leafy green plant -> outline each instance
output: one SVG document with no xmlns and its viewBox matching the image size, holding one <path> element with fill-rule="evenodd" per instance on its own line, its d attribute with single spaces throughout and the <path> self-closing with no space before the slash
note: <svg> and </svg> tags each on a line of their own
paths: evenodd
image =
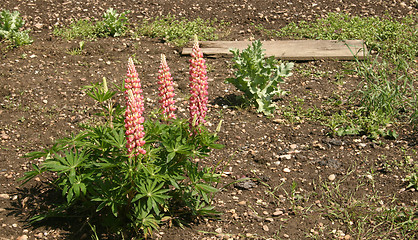
<svg viewBox="0 0 418 240">
<path fill-rule="evenodd" d="M 110 36 L 115 37 L 122 36 L 126 31 L 128 27 L 127 22 L 126 12 L 119 14 L 115 9 L 109 8 L 103 15 L 103 20 L 96 23 L 94 23 L 88 20 L 80 20 L 72 22 L 69 27 L 55 28 L 52 33 L 57 36 L 60 36 L 68 40 L 78 39 L 89 40 L 93 40 L 99 37 L 105 37 Z"/>
<path fill-rule="evenodd" d="M 24 20 L 20 17 L 20 13 L 17 11 L 11 12 L 7 10 L 2 10 L 0 14 L 0 39 L 5 39 L 9 41 L 12 45 L 16 47 L 29 44 L 33 42 L 29 35 L 29 30 L 20 31 L 24 24 Z"/>
<path fill-rule="evenodd" d="M 78 39 L 89 40 L 96 39 L 98 35 L 98 31 L 96 25 L 90 21 L 86 20 L 80 20 L 72 22 L 68 27 L 60 27 L 54 28 L 53 33 L 54 35 L 62 37 L 68 40 Z"/>
<path fill-rule="evenodd" d="M 173 120 L 162 119 L 162 114 L 155 114 L 143 123 L 139 122 L 138 129 L 146 133 L 141 144 L 141 153 L 131 152 L 133 144 L 139 143 L 128 135 L 132 118 L 143 119 L 139 110 L 134 116 L 132 106 L 138 106 L 141 102 L 135 102 L 125 108 L 115 104 L 114 97 L 118 91 L 109 90 L 105 77 L 102 82 L 86 87 L 87 95 L 100 103 L 103 112 L 98 115 L 105 119 L 102 124 L 83 125 L 84 130 L 73 136 L 59 140 L 49 149 L 29 153 L 25 156 L 31 159 L 45 158 L 40 165 L 33 164 L 33 170 L 25 173 L 21 180 L 25 183 L 37 176 L 51 175 L 56 177 L 46 179 L 54 188 L 61 192 L 64 201 L 46 212 L 32 218 L 31 221 L 39 221 L 49 217 L 64 216 L 69 212 L 86 217 L 86 221 L 94 219 L 112 232 L 122 232 L 124 237 L 142 235 L 148 238 L 162 223 L 176 221 L 180 224 L 183 220 L 203 216 L 214 217 L 219 214 L 212 205 L 212 196 L 219 190 L 212 185 L 218 181 L 220 176 L 212 167 L 200 166 L 196 158 L 202 159 L 208 156 L 212 149 L 222 148 L 221 144 L 216 144 L 217 138 L 216 134 L 210 133 L 202 124 L 191 130 L 188 120 L 181 119 Z M 130 65 L 126 82 L 139 81 Z M 134 99 L 131 85 L 125 82 L 126 93 L 131 104 Z"/>
<path fill-rule="evenodd" d="M 216 20 L 212 21 L 206 20 L 206 21 L 200 18 L 197 18 L 193 20 L 188 20 L 185 18 L 177 19 L 173 16 L 169 15 L 164 17 L 158 17 L 153 20 L 144 20 L 142 22 L 137 30 L 137 34 L 151 37 L 156 38 L 163 38 L 166 42 L 171 42 L 178 46 L 183 46 L 191 40 L 196 34 L 200 40 L 214 40 L 218 39 L 215 26 Z M 219 28 L 222 28 L 223 23 L 221 23 Z"/>
<path fill-rule="evenodd" d="M 68 49 L 67 52 L 68 54 L 73 55 L 80 55 L 82 52 L 84 48 L 85 44 L 85 42 L 84 41 L 80 41 L 79 43 L 79 47 L 77 48 Z"/>
<path fill-rule="evenodd" d="M 407 183 L 408 184 L 406 188 L 408 189 L 411 188 L 415 188 L 413 189 L 418 190 L 418 175 L 415 171 L 414 173 L 412 173 L 405 178 L 405 180 Z"/>
<path fill-rule="evenodd" d="M 283 78 L 291 76 L 291 71 L 293 67 L 294 63 L 279 63 L 274 57 L 266 58 L 263 52 L 261 40 L 254 41 L 254 42 L 240 53 L 239 49 L 233 49 L 229 50 L 233 53 L 233 67 L 235 70 L 234 77 L 226 79 L 226 82 L 234 85 L 238 90 L 243 91 L 248 103 L 257 107 L 257 111 L 269 116 L 275 112 L 276 106 L 273 102 L 273 97 L 284 93 L 277 84 L 284 82 Z"/>
<path fill-rule="evenodd" d="M 129 12 L 124 12 L 120 14 L 115 10 L 113 8 L 109 8 L 104 14 L 103 17 L 103 21 L 99 22 L 97 25 L 99 29 L 100 29 L 102 34 L 107 35 L 114 37 L 122 36 L 125 32 L 127 29 L 127 19 L 126 14 Z"/>
</svg>

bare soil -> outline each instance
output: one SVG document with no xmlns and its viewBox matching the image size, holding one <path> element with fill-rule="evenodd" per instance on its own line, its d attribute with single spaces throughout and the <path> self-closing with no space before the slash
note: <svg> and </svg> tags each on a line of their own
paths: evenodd
<svg viewBox="0 0 418 240">
<path fill-rule="evenodd" d="M 100 81 L 104 77 L 117 84 L 125 78 L 127 58 L 134 56 L 138 60 L 137 69 L 143 84 L 147 110 L 155 109 L 158 103 L 156 75 L 162 53 L 166 54 L 177 88 L 180 115 L 186 116 L 188 57 L 179 55 L 180 49 L 159 39 L 125 37 L 100 39 L 86 42 L 82 55 L 71 56 L 67 50 L 78 46 L 78 41 L 67 41 L 52 35 L 53 26 L 68 26 L 72 19 L 100 19 L 105 10 L 111 7 L 121 12 L 129 10 L 130 23 L 134 24 L 143 19 L 170 14 L 179 17 L 223 20 L 230 23 L 231 32 L 220 40 L 250 40 L 263 38 L 251 24 L 263 24 L 266 28 L 277 29 L 293 21 L 311 21 L 330 12 L 339 12 L 362 16 L 383 16 L 387 14 L 398 18 L 416 13 L 415 1 L 382 1 L 328 0 L 312 1 L 290 0 L 285 1 L 189 0 L 122 1 L 118 0 L 101 1 L 43 0 L 20 1 L 0 0 L 1 8 L 19 11 L 26 21 L 26 27 L 32 29 L 33 44 L 15 49 L 7 49 L 3 42 L 0 63 L 0 223 L 0 239 L 55 239 L 90 238 L 90 228 L 77 219 L 55 220 L 39 226 L 27 226 L 27 219 L 45 207 L 44 202 L 52 203 L 59 200 L 59 193 L 42 195 L 50 189 L 40 181 L 22 186 L 15 180 L 31 167 L 32 161 L 22 157 L 26 153 L 48 147 L 56 140 L 78 132 L 80 123 L 92 122 L 97 105 L 87 97 L 81 87 Z M 226 148 L 214 152 L 203 164 L 214 164 L 221 161 L 221 170 L 225 171 L 220 187 L 243 177 L 249 177 L 253 180 L 227 186 L 213 198 L 216 209 L 224 213 L 219 220 L 202 220 L 184 228 L 164 226 L 153 237 L 157 239 L 210 239 L 214 238 L 237 239 L 403 239 L 399 230 L 377 224 L 373 214 L 384 208 L 404 208 L 417 212 L 417 192 L 405 189 L 403 167 L 392 166 L 389 173 L 383 165 L 399 162 L 416 165 L 417 135 L 409 125 L 392 126 L 400 134 L 396 140 L 382 139 L 377 143 L 362 136 L 328 137 L 329 129 L 314 121 L 297 120 L 290 122 L 279 113 L 273 118 L 267 118 L 250 108 L 241 108 L 235 100 L 240 93 L 233 86 L 224 83 L 225 79 L 232 76 L 231 58 L 207 59 L 209 67 L 209 124 L 214 128 L 223 119 L 220 141 Z M 362 81 L 356 75 L 344 74 L 342 80 L 335 77 L 347 62 L 329 61 L 296 62 L 294 73 L 281 87 L 291 93 L 277 100 L 278 106 L 287 106 L 297 98 L 304 99 L 304 107 L 333 108 L 326 103 L 336 98 L 344 98 Z M 320 74 L 303 74 L 309 69 Z"/>
</svg>

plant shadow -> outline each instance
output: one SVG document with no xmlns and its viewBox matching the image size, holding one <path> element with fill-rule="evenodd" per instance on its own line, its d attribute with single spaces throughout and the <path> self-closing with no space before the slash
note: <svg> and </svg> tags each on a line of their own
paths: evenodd
<svg viewBox="0 0 418 240">
<path fill-rule="evenodd" d="M 35 217 L 47 212 L 60 204 L 64 203 L 64 200 L 59 192 L 50 187 L 46 184 L 42 183 L 30 184 L 29 183 L 24 187 L 18 187 L 15 192 L 8 193 L 11 195 L 17 196 L 17 200 L 11 201 L 10 207 L 5 209 L 8 211 L 7 216 L 15 216 L 22 223 L 24 223 L 25 228 L 31 229 L 33 231 L 59 230 L 59 236 L 68 239 L 79 239 L 87 234 L 90 230 L 89 226 L 85 227 L 86 223 L 81 217 L 74 216 L 70 217 L 63 216 L 55 217 L 49 217 L 37 222 L 30 221 Z"/>
<path fill-rule="evenodd" d="M 211 104 L 222 106 L 237 108 L 244 108 L 248 106 L 248 102 L 246 101 L 242 95 L 230 94 L 229 94 L 225 96 L 220 96 L 213 100 L 213 101 Z"/>
</svg>

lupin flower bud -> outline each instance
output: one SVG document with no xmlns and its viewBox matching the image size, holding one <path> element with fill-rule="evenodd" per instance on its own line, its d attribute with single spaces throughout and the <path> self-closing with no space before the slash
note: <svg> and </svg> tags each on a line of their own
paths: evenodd
<svg viewBox="0 0 418 240">
<path fill-rule="evenodd" d="M 136 71 L 132 58 L 129 58 L 128 63 L 128 68 L 127 77 L 125 80 L 125 97 L 126 101 L 125 122 L 125 127 L 126 131 L 125 133 L 127 142 L 126 147 L 130 156 L 137 156 L 140 154 L 144 154 L 147 152 L 141 147 L 146 143 L 143 139 L 145 134 L 143 125 L 144 121 L 142 114 L 144 110 L 143 96 L 141 94 L 142 92 L 140 80 Z"/>
<path fill-rule="evenodd" d="M 203 58 L 203 54 L 199 46 L 197 36 L 195 36 L 194 46 L 193 46 L 191 55 L 189 71 L 190 75 L 189 79 L 190 81 L 189 85 L 190 91 L 191 96 L 189 100 L 189 114 L 190 112 L 189 125 L 193 132 L 195 132 L 198 125 L 205 122 L 205 117 L 207 112 L 208 92 L 207 74 L 205 61 Z"/>
<path fill-rule="evenodd" d="M 174 112 L 176 110 L 174 96 L 173 79 L 171 76 L 170 69 L 167 64 L 165 55 L 163 53 L 161 56 L 161 63 L 159 69 L 158 83 L 160 86 L 158 89 L 160 98 L 159 102 L 161 107 L 163 120 L 176 119 L 176 116 Z"/>
</svg>

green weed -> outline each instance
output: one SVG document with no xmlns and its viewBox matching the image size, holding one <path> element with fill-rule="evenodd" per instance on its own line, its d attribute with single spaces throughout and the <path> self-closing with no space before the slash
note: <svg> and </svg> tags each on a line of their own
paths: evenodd
<svg viewBox="0 0 418 240">
<path fill-rule="evenodd" d="M 119 14 L 114 9 L 110 8 L 103 14 L 103 20 L 96 23 L 94 23 L 88 20 L 82 20 L 74 21 L 67 27 L 59 27 L 54 29 L 53 32 L 54 35 L 62 37 L 68 40 L 78 39 L 85 40 L 93 40 L 100 37 L 105 37 L 109 36 L 116 37 L 121 36 L 126 33 L 127 27 L 127 20 L 126 16 L 127 12 Z"/>
<path fill-rule="evenodd" d="M 193 20 L 188 20 L 185 18 L 178 19 L 173 16 L 169 15 L 164 17 L 157 17 L 152 20 L 144 20 L 140 23 L 136 33 L 139 36 L 146 36 L 154 38 L 160 38 L 165 40 L 165 41 L 173 43 L 178 46 L 183 46 L 192 40 L 195 35 L 197 36 L 199 40 L 217 40 L 218 38 L 217 28 L 215 26 L 217 22 L 216 20 L 211 21 L 209 20 L 204 20 L 200 18 L 197 18 Z M 221 22 L 217 25 L 222 29 L 225 23 Z"/>
<path fill-rule="evenodd" d="M 20 17 L 20 13 L 17 11 L 11 12 L 7 10 L 2 10 L 0 13 L 0 39 L 5 39 L 10 42 L 11 46 L 14 47 L 31 44 L 33 41 L 29 35 L 29 30 L 20 31 L 20 30 L 24 25 L 24 20 Z"/>
<path fill-rule="evenodd" d="M 276 105 L 273 101 L 273 97 L 283 95 L 285 92 L 281 90 L 278 84 L 285 81 L 282 79 L 292 75 L 291 71 L 294 65 L 293 63 L 279 63 L 274 57 L 266 58 L 263 52 L 261 41 L 258 40 L 254 42 L 240 53 L 239 49 L 230 49 L 234 56 L 233 60 L 234 64 L 233 67 L 235 70 L 234 77 L 226 79 L 226 82 L 233 84 L 236 88 L 244 93 L 246 101 L 257 108 L 257 112 L 262 112 L 264 115 L 269 116 L 273 115 L 276 110 Z"/>
</svg>

